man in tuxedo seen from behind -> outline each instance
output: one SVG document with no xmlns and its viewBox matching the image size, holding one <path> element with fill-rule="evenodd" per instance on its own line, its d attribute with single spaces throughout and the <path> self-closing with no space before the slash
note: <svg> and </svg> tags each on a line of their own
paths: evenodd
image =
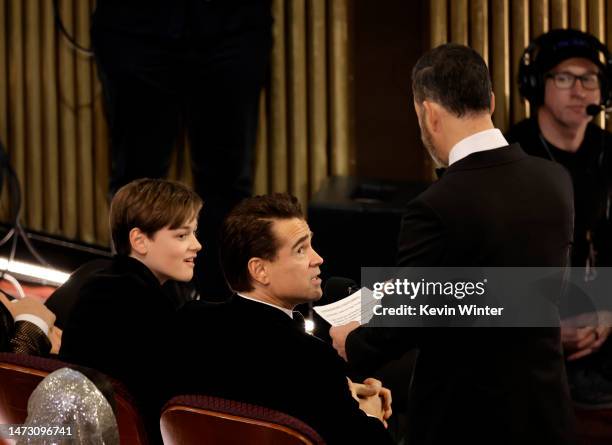
<svg viewBox="0 0 612 445">
<path fill-rule="evenodd" d="M 407 205 L 400 232 L 398 265 L 404 267 L 461 267 L 564 266 L 567 262 L 573 226 L 572 182 L 563 168 L 549 161 L 527 156 L 518 144 L 509 145 L 492 121 L 494 100 L 488 68 L 480 55 L 471 48 L 455 44 L 445 44 L 431 50 L 420 58 L 412 72 L 414 105 L 422 133 L 423 143 L 437 163 L 448 168 L 441 179 Z M 411 390 L 409 443 L 417 445 L 454 443 L 491 444 L 573 443 L 573 421 L 558 328 L 514 329 L 358 327 L 350 324 L 330 330 L 337 351 L 363 373 L 414 348 L 420 349 Z"/>
</svg>

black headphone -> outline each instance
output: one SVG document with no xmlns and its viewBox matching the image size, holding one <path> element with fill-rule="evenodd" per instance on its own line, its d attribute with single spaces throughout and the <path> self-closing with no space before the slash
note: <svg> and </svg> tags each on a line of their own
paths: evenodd
<svg viewBox="0 0 612 445">
<path fill-rule="evenodd" d="M 604 45 L 593 35 L 572 29 L 556 29 L 542 35 L 533 40 L 524 51 L 520 61 L 518 73 L 519 90 L 522 96 L 529 101 L 532 106 L 542 105 L 544 98 L 544 88 L 546 71 L 542 67 L 542 61 L 558 59 L 553 66 L 568 58 L 575 57 L 587 58 L 595 63 L 601 69 L 600 80 L 601 104 L 609 108 L 612 104 L 612 95 L 609 87 L 612 83 L 612 57 L 606 46 Z M 568 57 L 559 57 L 563 52 L 567 52 Z"/>
</svg>

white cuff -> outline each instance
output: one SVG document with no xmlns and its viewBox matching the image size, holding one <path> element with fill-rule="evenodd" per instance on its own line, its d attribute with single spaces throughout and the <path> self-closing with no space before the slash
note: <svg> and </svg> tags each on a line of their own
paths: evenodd
<svg viewBox="0 0 612 445">
<path fill-rule="evenodd" d="M 32 314 L 21 314 L 16 316 L 14 320 L 15 322 L 22 321 L 26 321 L 30 322 L 34 324 L 42 330 L 44 334 L 48 336 L 49 331 L 49 327 L 47 323 L 41 318 Z"/>
</svg>

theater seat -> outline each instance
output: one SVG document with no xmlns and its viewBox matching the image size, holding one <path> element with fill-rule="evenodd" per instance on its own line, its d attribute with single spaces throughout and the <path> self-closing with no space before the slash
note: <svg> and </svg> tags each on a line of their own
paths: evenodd
<svg viewBox="0 0 612 445">
<path fill-rule="evenodd" d="M 200 395 L 183 395 L 172 398 L 165 406 L 161 416 L 161 429 L 164 445 L 197 445 L 201 444 L 214 445 L 305 445 L 325 444 L 317 432 L 303 422 L 289 415 L 270 409 L 242 402 L 233 401 L 216 397 Z"/>
<path fill-rule="evenodd" d="M 578 445 L 608 445 L 612 444 L 612 408 L 600 409 L 587 409 L 576 407 L 575 411 L 577 422 L 577 427 Z"/>
<path fill-rule="evenodd" d="M 70 365 L 59 360 L 51 359 L 20 354 L 0 353 L 0 425 L 9 423 L 20 424 L 24 423 L 27 417 L 27 405 L 30 395 L 43 378 L 53 371 Z M 111 379 L 115 395 L 117 419 L 121 443 L 137 445 L 146 445 L 147 443 L 144 427 L 138 411 L 135 407 L 131 397 L 122 385 L 118 382 Z M 0 444 L 10 443 L 4 442 L 0 438 Z"/>
</svg>

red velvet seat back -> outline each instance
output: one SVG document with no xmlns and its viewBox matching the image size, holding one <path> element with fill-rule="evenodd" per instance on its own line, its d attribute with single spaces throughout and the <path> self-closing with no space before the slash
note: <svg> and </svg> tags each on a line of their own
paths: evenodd
<svg viewBox="0 0 612 445">
<path fill-rule="evenodd" d="M 162 412 L 161 421 L 161 430 L 165 445 L 194 445 L 198 444 L 221 445 L 250 445 L 319 445 L 324 443 L 320 436 L 310 427 L 303 422 L 286 414 L 273 410 L 242 402 L 238 402 L 215 397 L 198 395 L 200 396 L 178 396 L 169 401 Z"/>
<path fill-rule="evenodd" d="M 608 445 L 612 444 L 612 408 L 600 409 L 586 409 L 576 408 L 578 445 Z"/>
</svg>

